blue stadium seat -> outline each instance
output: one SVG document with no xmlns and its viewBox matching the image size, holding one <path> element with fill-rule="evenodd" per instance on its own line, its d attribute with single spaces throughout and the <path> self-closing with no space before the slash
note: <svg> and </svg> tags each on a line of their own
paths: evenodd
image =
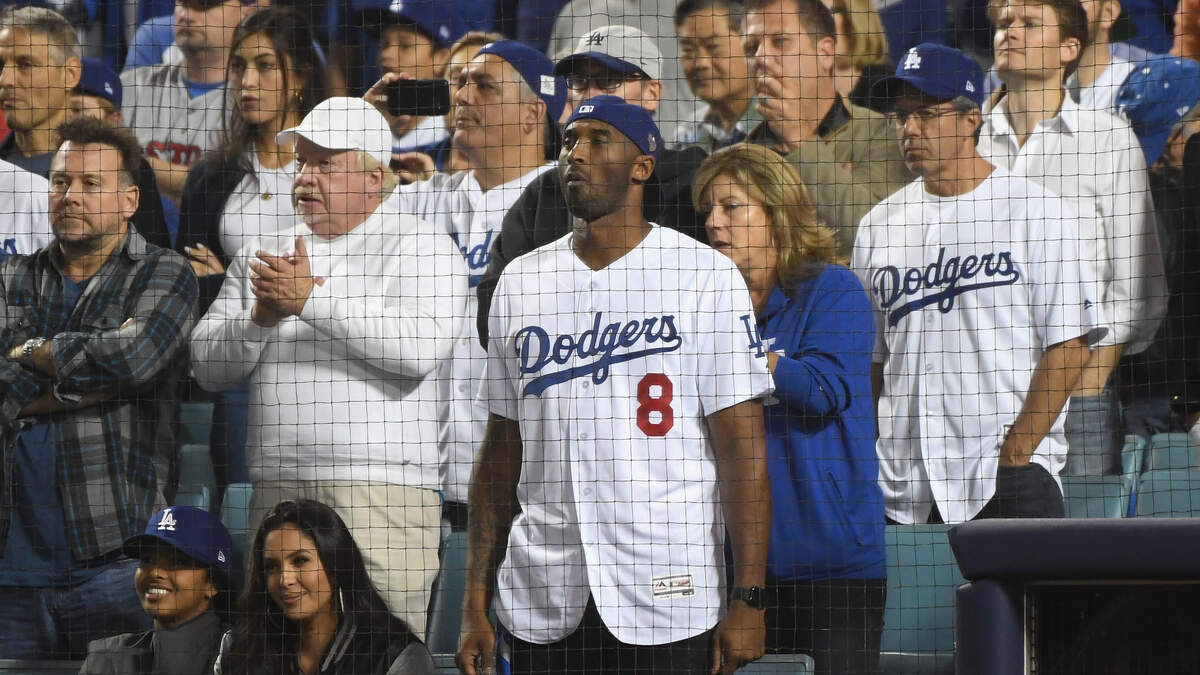
<svg viewBox="0 0 1200 675">
<path fill-rule="evenodd" d="M 801 654 L 793 655 L 767 655 L 752 663 L 739 668 L 736 672 L 748 675 L 752 674 L 811 675 L 814 671 L 815 665 L 811 656 Z"/>
<path fill-rule="evenodd" d="M 177 506 L 189 506 L 206 510 L 210 510 L 211 500 L 211 494 L 209 490 L 206 486 L 199 486 L 199 487 L 186 491 L 181 490 L 177 495 L 173 503 Z"/>
<path fill-rule="evenodd" d="M 210 441 L 213 411 L 213 404 L 209 402 L 183 402 L 180 408 L 180 426 L 179 441 L 181 445 L 195 444 L 208 445 Z"/>
<path fill-rule="evenodd" d="M 0 675 L 77 675 L 82 665 L 82 661 L 50 660 L 28 660 L 0 659 Z"/>
<path fill-rule="evenodd" d="M 1063 483 L 1064 501 L 1067 518 L 1123 518 L 1129 511 L 1129 491 L 1125 477 L 1120 475 L 1080 476 L 1064 476 L 1060 477 Z"/>
<path fill-rule="evenodd" d="M 1145 466 L 1145 470 L 1177 470 L 1197 468 L 1196 454 L 1190 443 L 1186 433 L 1162 433 L 1153 435 L 1149 444 Z"/>
<path fill-rule="evenodd" d="M 1192 469 L 1180 469 L 1176 470 L 1151 470 L 1144 473 L 1139 484 L 1136 515 L 1140 517 L 1194 517 L 1200 515 L 1200 470 Z"/>
<path fill-rule="evenodd" d="M 231 535 L 233 546 L 233 558 L 231 564 L 233 588 L 240 590 L 244 576 L 245 566 L 244 559 L 249 537 L 251 536 L 249 518 L 249 506 L 253 490 L 251 485 L 246 483 L 236 483 L 227 486 L 220 510 L 220 519 Z"/>
<path fill-rule="evenodd" d="M 941 672 L 947 663 L 951 663 L 954 649 L 955 589 L 964 582 L 947 539 L 948 525 L 916 525 L 889 525 L 886 529 L 886 538 L 888 562 L 887 596 L 881 645 L 881 667 L 885 673 L 899 672 L 930 673 Z M 903 664 L 904 670 L 888 669 L 889 663 L 894 669 Z"/>
<path fill-rule="evenodd" d="M 428 628 L 426 643 L 431 652 L 441 654 L 452 654 L 457 651 L 462 604 L 465 591 L 465 578 L 467 559 L 467 533 L 457 532 L 448 535 L 443 543 L 441 566 L 433 591 L 427 624 Z"/>
<path fill-rule="evenodd" d="M 180 448 L 180 476 L 178 489 L 179 493 L 194 493 L 204 489 L 209 495 L 216 494 L 216 477 L 208 445 L 187 444 Z M 204 505 L 204 509 L 210 509 L 214 506 L 210 503 Z"/>
</svg>

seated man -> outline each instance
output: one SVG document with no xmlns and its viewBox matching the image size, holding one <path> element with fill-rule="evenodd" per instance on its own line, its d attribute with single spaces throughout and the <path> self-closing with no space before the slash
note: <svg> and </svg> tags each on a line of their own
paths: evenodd
<svg viewBox="0 0 1200 675">
<path fill-rule="evenodd" d="M 432 375 L 451 353 L 465 309 L 466 283 L 460 256 L 449 236 L 384 201 L 398 180 L 388 168 L 393 137 L 384 116 L 362 99 L 335 97 L 318 104 L 298 126 L 280 133 L 279 143 L 295 141 L 296 170 L 291 197 L 301 224 L 251 241 L 231 261 L 223 287 L 192 335 L 195 378 L 210 391 L 230 389 L 250 379 L 249 427 L 246 447 L 247 467 L 254 485 L 250 522 L 255 527 L 270 507 L 285 499 L 308 498 L 329 504 L 345 519 L 390 610 L 423 636 L 431 583 L 438 570 L 440 517 L 438 431 L 439 381 Z"/>
<path fill-rule="evenodd" d="M 140 158 L 138 143 L 129 133 L 91 118 L 66 122 L 56 132 L 63 141 L 51 164 L 49 205 L 54 241 L 33 255 L 13 255 L 0 264 L 0 348 L 8 357 L 0 363 L 0 422 L 4 468 L 0 520 L 9 524 L 0 539 L 0 658 L 82 658 L 89 640 L 149 626 L 133 588 L 134 562 L 121 557 L 122 542 L 143 530 L 150 516 L 169 503 L 177 460 L 175 431 L 179 410 L 179 378 L 187 371 L 187 338 L 195 321 L 198 286 L 189 264 L 175 252 L 150 246 L 128 224 L 140 197 L 132 175 Z"/>
</svg>

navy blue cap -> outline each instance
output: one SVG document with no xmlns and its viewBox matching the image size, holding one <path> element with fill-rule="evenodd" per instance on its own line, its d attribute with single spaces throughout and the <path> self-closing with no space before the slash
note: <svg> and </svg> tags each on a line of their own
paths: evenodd
<svg viewBox="0 0 1200 675">
<path fill-rule="evenodd" d="M 567 121 L 568 126 L 575 121 L 581 119 L 595 119 L 609 124 L 626 136 L 644 153 L 657 159 L 663 145 L 663 141 L 658 128 L 649 112 L 640 106 L 628 103 L 619 97 L 611 95 L 602 95 L 585 100 L 571 115 Z"/>
<path fill-rule="evenodd" d="M 154 542 L 163 542 L 178 549 L 197 562 L 214 568 L 223 573 L 229 574 L 233 539 L 217 517 L 202 509 L 188 506 L 173 506 L 164 509 L 151 517 L 143 533 L 125 540 L 122 550 L 129 557 L 138 557 L 141 547 Z"/>
<path fill-rule="evenodd" d="M 475 55 L 492 54 L 504 60 L 516 69 L 526 83 L 546 104 L 548 117 L 555 122 L 560 118 L 566 99 L 566 84 L 564 79 L 554 75 L 554 64 L 545 54 L 521 42 L 507 39 L 489 43 L 480 49 Z"/>
<path fill-rule="evenodd" d="M 1164 150 L 1173 129 L 1200 100 L 1200 65 L 1190 59 L 1167 55 L 1152 55 L 1136 67 L 1117 91 L 1116 104 L 1121 115 L 1129 121 L 1143 149 L 1148 167 L 1157 161 Z"/>
<path fill-rule="evenodd" d="M 109 101 L 118 111 L 122 104 L 122 85 L 118 74 L 103 61 L 92 58 L 83 58 L 80 80 L 75 89 L 79 93 L 99 97 Z"/>
<path fill-rule="evenodd" d="M 984 99 L 983 72 L 979 64 L 959 50 L 943 45 L 931 43 L 922 43 L 909 49 L 898 63 L 894 76 L 879 80 L 872 87 L 872 97 L 881 98 L 891 104 L 899 95 L 899 84 L 904 83 L 934 98 L 948 101 L 960 96 L 965 97 L 981 107 Z"/>
<path fill-rule="evenodd" d="M 363 27 L 373 36 L 378 37 L 387 25 L 410 24 L 427 34 L 438 48 L 448 48 L 467 31 L 467 27 L 449 0 L 394 0 L 382 7 L 377 0 L 356 0 L 355 4 L 360 6 L 359 15 Z"/>
</svg>

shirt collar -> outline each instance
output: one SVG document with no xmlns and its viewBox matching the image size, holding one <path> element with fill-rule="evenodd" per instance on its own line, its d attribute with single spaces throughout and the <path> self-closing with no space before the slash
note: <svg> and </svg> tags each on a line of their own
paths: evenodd
<svg viewBox="0 0 1200 675">
<path fill-rule="evenodd" d="M 356 624 L 353 614 L 343 612 L 339 624 L 338 629 L 321 664 L 318 672 L 326 672 L 332 665 L 341 660 L 348 650 L 356 634 Z"/>
<path fill-rule="evenodd" d="M 1015 135 L 1008 117 L 1008 108 L 1006 104 L 1010 101 L 1002 88 L 993 100 L 986 105 L 983 112 L 991 129 L 991 136 L 1011 136 Z M 1053 117 L 1043 121 L 1039 125 L 1045 124 L 1052 129 L 1058 130 L 1074 135 L 1079 128 L 1079 117 L 1080 107 L 1067 90 L 1063 89 L 1063 101 L 1057 114 Z"/>
<path fill-rule="evenodd" d="M 832 106 L 816 129 L 816 137 L 823 139 L 840 130 L 853 119 L 853 115 L 843 101 L 841 96 L 837 95 Z M 747 141 L 768 147 L 779 152 L 784 152 L 783 145 L 770 128 L 768 122 L 762 121 L 748 134 Z"/>
<path fill-rule="evenodd" d="M 767 321 L 784 308 L 788 301 L 787 295 L 777 283 L 772 290 L 763 309 L 758 314 L 758 321 L 761 322 Z"/>
<path fill-rule="evenodd" d="M 135 262 L 146 258 L 149 253 L 148 249 L 149 245 L 137 232 L 133 225 L 129 224 L 127 232 L 122 240 L 112 252 L 101 268 L 102 271 L 117 255 L 124 255 Z M 61 250 L 55 237 L 47 247 L 49 259 L 61 275 L 63 267 L 63 262 Z"/>
</svg>

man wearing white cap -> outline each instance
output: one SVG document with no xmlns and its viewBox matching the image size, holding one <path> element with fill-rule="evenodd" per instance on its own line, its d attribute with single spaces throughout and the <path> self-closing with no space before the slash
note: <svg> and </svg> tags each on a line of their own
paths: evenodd
<svg viewBox="0 0 1200 675">
<path fill-rule="evenodd" d="M 317 105 L 297 127 L 280 132 L 280 143 L 295 139 L 296 169 L 292 197 L 301 225 L 251 241 L 233 258 L 221 293 L 191 335 L 195 376 L 206 390 L 230 389 L 249 376 L 251 391 L 247 463 L 254 486 L 250 523 L 259 522 L 269 507 L 286 498 L 312 498 L 333 506 L 347 523 L 363 553 L 371 576 L 393 611 L 423 637 L 430 585 L 437 571 L 440 511 L 437 438 L 438 384 L 432 373 L 451 353 L 467 288 L 451 240 L 383 201 L 395 186 L 387 167 L 393 137 L 386 121 L 374 107 L 360 99 L 336 97 Z"/>
</svg>

